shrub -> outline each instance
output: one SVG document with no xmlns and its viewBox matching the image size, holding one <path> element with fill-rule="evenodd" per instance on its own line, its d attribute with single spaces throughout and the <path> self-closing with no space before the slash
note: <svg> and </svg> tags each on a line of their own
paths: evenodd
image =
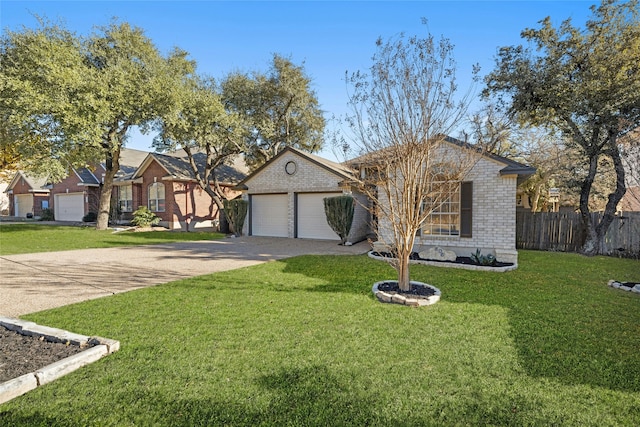
<svg viewBox="0 0 640 427">
<path fill-rule="evenodd" d="M 224 209 L 226 217 L 229 223 L 234 234 L 238 237 L 242 235 L 242 230 L 247 213 L 248 207 L 248 202 L 244 200 L 240 199 L 236 199 L 232 200 L 224 200 Z"/>
<path fill-rule="evenodd" d="M 352 225 L 355 207 L 353 197 L 348 195 L 324 198 L 324 205 L 327 222 L 340 238 L 343 246 L 346 242 Z"/>
<path fill-rule="evenodd" d="M 41 213 L 40 220 L 43 221 L 54 221 L 54 215 L 53 211 L 49 208 L 44 208 Z"/>
<path fill-rule="evenodd" d="M 496 259 L 494 255 L 490 254 L 486 255 L 482 255 L 480 249 L 478 248 L 475 253 L 472 253 L 470 258 L 475 264 L 483 266 L 490 266 L 495 265 L 496 261 Z"/>
<path fill-rule="evenodd" d="M 83 217 L 82 221 L 85 222 L 95 222 L 97 219 L 97 214 L 94 212 L 89 212 Z"/>
<path fill-rule="evenodd" d="M 152 212 L 145 206 L 139 206 L 137 210 L 133 212 L 133 218 L 131 222 L 135 225 L 141 227 L 147 227 L 158 224 L 161 219 Z"/>
</svg>

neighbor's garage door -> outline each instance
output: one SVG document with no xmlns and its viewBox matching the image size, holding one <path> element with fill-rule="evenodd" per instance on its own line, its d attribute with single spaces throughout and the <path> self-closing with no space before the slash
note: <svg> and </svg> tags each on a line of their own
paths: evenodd
<svg viewBox="0 0 640 427">
<path fill-rule="evenodd" d="M 55 220 L 60 221 L 81 221 L 84 215 L 84 197 L 83 193 L 71 193 L 69 194 L 61 194 L 55 195 Z"/>
<path fill-rule="evenodd" d="M 343 193 L 305 193 L 303 194 L 297 194 L 297 237 L 302 238 L 308 238 L 334 240 L 339 240 L 338 236 L 327 223 L 326 218 L 323 199 L 326 197 L 335 197 Z"/>
<path fill-rule="evenodd" d="M 288 194 L 271 194 L 267 195 L 251 195 L 251 235 L 257 236 L 288 237 Z"/>
<path fill-rule="evenodd" d="M 34 199 L 32 194 L 15 194 L 14 197 L 14 215 L 17 217 L 25 217 L 27 213 L 33 213 L 33 205 Z"/>
</svg>

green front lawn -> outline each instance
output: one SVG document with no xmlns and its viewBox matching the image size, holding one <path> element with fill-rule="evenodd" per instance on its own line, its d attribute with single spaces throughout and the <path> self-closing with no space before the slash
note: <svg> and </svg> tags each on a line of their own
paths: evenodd
<svg viewBox="0 0 640 427">
<path fill-rule="evenodd" d="M 502 274 L 419 266 L 412 267 L 412 278 L 430 283 L 442 289 L 442 300 L 434 306 L 417 308 L 377 303 L 371 294 L 371 284 L 380 279 L 393 278 L 393 271 L 381 262 L 362 256 L 304 256 L 242 269 L 184 280 L 26 316 L 32 321 L 77 332 L 119 339 L 122 350 L 0 407 L 0 425 L 22 426 L 45 425 L 121 426 L 134 425 L 263 425 L 267 426 L 364 425 L 513 425 L 638 426 L 640 417 L 640 296 L 606 287 L 607 280 L 638 281 L 639 261 L 568 254 L 522 251 L 519 270 Z"/>
<path fill-rule="evenodd" d="M 223 234 L 207 232 L 168 232 L 164 231 L 144 232 L 122 232 L 113 234 L 113 230 L 105 230 L 99 231 L 92 227 L 52 226 L 33 224 L 0 224 L 0 255 L 58 251 L 78 249 L 115 247 L 127 245 L 140 245 L 159 244 L 180 241 L 210 240 L 223 238 Z"/>
</svg>

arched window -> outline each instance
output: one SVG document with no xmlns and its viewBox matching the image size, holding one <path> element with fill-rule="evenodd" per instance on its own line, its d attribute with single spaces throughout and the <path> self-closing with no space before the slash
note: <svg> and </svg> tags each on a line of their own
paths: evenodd
<svg viewBox="0 0 640 427">
<path fill-rule="evenodd" d="M 165 187 L 163 183 L 155 182 L 149 186 L 148 195 L 148 205 L 149 209 L 153 212 L 165 212 Z"/>
</svg>

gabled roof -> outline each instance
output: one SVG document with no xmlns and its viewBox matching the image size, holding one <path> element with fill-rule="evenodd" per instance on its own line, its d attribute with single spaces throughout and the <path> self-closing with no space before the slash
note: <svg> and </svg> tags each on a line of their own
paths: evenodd
<svg viewBox="0 0 640 427">
<path fill-rule="evenodd" d="M 116 176 L 116 180 L 130 180 L 149 154 L 148 152 L 132 149 L 124 148 L 121 149 L 119 162 L 120 168 Z"/>
<path fill-rule="evenodd" d="M 173 153 L 149 153 L 145 159 L 130 179 L 134 179 L 140 177 L 143 173 L 154 160 L 162 167 L 166 174 L 163 178 L 167 179 L 183 181 L 189 181 L 194 180 L 194 175 L 186 154 L 181 156 L 175 152 Z M 231 164 L 224 164 L 215 169 L 215 173 L 219 183 L 225 185 L 234 185 L 245 177 L 246 166 L 240 157 L 236 156 Z M 204 173 L 206 158 L 206 154 L 202 153 L 194 153 L 193 156 L 200 173 Z"/>
<path fill-rule="evenodd" d="M 5 192 L 11 191 L 21 178 L 24 179 L 25 183 L 30 187 L 32 192 L 49 192 L 49 186 L 48 177 L 34 177 L 29 175 L 23 171 L 17 171 L 8 185 Z"/>
<path fill-rule="evenodd" d="M 100 184 L 100 182 L 95 175 L 90 169 L 86 168 L 73 169 L 83 185 L 95 186 Z"/>
<path fill-rule="evenodd" d="M 275 156 L 255 170 L 238 184 L 239 189 L 246 185 L 245 183 L 261 172 L 266 167 L 287 153 L 293 153 L 305 159 L 338 176 L 343 179 L 350 180 L 354 179 L 354 174 L 352 169 L 345 164 L 342 164 L 331 161 L 311 153 L 305 152 L 292 147 L 286 147 Z"/>
<path fill-rule="evenodd" d="M 484 156 L 505 165 L 505 167 L 499 171 L 501 175 L 518 175 L 519 178 L 525 178 L 532 175 L 536 172 L 536 168 L 528 166 L 502 156 L 491 153 L 483 153 Z M 379 150 L 378 152 L 370 153 L 360 156 L 348 161 L 349 164 L 364 164 L 378 161 L 384 158 L 383 150 Z M 449 143 L 459 147 L 473 150 L 477 150 L 477 147 L 452 137 L 445 136 L 443 140 Z"/>
</svg>

